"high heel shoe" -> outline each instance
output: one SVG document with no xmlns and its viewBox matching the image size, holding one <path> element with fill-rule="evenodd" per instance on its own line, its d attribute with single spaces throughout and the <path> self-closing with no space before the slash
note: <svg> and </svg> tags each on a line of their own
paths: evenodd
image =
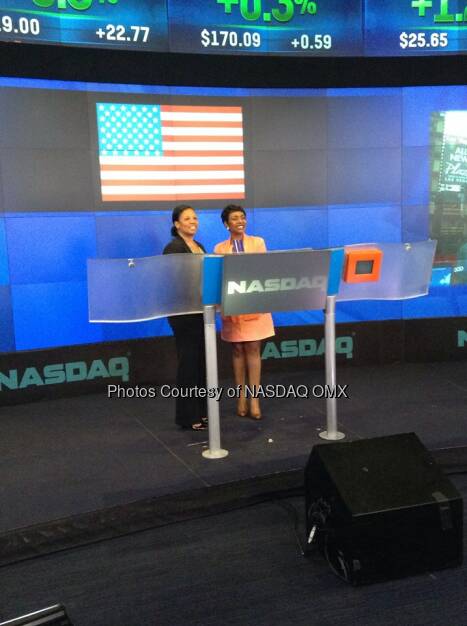
<svg viewBox="0 0 467 626">
<path fill-rule="evenodd" d="M 254 400 L 252 399 L 250 403 L 250 408 L 249 415 L 252 419 L 257 420 L 261 420 L 262 418 L 259 402 L 258 400 Z"/>
<path fill-rule="evenodd" d="M 240 417 L 246 417 L 248 414 L 248 407 L 247 403 L 246 398 L 241 398 L 237 400 L 237 415 Z"/>
<path fill-rule="evenodd" d="M 199 422 L 201 423 L 196 423 L 191 425 L 191 430 L 194 431 L 202 431 L 207 430 L 208 426 L 203 422 Z"/>
<path fill-rule="evenodd" d="M 182 430 L 203 431 L 207 430 L 208 426 L 206 423 L 202 422 L 198 422 L 188 426 L 181 426 Z"/>
</svg>

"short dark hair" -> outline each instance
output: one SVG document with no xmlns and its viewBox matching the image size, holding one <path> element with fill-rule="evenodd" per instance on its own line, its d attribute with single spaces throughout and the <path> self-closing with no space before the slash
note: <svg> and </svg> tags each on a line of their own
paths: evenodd
<svg viewBox="0 0 467 626">
<path fill-rule="evenodd" d="M 193 209 L 192 205 L 180 204 L 182 205 L 178 205 L 173 209 L 172 214 L 172 223 L 173 225 L 171 229 L 171 235 L 174 237 L 178 235 L 178 232 L 175 226 L 175 222 L 179 220 L 183 212 L 188 209 Z"/>
<path fill-rule="evenodd" d="M 234 212 L 238 212 L 238 211 L 242 212 L 245 217 L 246 217 L 246 212 L 244 208 L 238 205 L 231 204 L 226 206 L 223 210 L 221 214 L 221 220 L 225 225 L 228 221 L 229 215 Z"/>
</svg>

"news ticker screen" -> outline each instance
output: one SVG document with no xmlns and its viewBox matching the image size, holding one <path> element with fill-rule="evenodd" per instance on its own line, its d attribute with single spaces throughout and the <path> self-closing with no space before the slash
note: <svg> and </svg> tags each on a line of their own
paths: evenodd
<svg viewBox="0 0 467 626">
<path fill-rule="evenodd" d="M 59 0 L 0 0 L 0 41 L 55 44 L 137 50 L 207 54 L 237 54 L 307 56 L 397 56 L 460 53 L 467 49 L 467 0 L 338 0 Z"/>
</svg>

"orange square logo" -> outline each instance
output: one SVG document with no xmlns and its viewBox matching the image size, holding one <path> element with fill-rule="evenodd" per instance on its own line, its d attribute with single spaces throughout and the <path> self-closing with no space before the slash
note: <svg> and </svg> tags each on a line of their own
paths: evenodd
<svg viewBox="0 0 467 626">
<path fill-rule="evenodd" d="M 380 276 L 382 258 L 383 254 L 382 251 L 376 248 L 359 248 L 355 249 L 350 247 L 345 249 L 345 259 L 343 280 L 348 283 L 354 283 L 375 282 L 379 280 Z"/>
</svg>

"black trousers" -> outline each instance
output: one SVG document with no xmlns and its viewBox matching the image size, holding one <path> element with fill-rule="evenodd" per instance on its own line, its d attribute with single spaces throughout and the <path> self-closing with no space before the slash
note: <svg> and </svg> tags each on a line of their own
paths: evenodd
<svg viewBox="0 0 467 626">
<path fill-rule="evenodd" d="M 176 411 L 175 420 L 176 424 L 187 427 L 200 422 L 202 418 L 207 416 L 207 402 L 205 398 L 190 397 L 190 390 L 196 387 L 206 388 L 205 352 L 203 315 L 195 315 L 177 316 L 168 319 L 175 336 L 178 363 L 177 368 L 177 386 L 185 397 L 176 398 Z"/>
</svg>

